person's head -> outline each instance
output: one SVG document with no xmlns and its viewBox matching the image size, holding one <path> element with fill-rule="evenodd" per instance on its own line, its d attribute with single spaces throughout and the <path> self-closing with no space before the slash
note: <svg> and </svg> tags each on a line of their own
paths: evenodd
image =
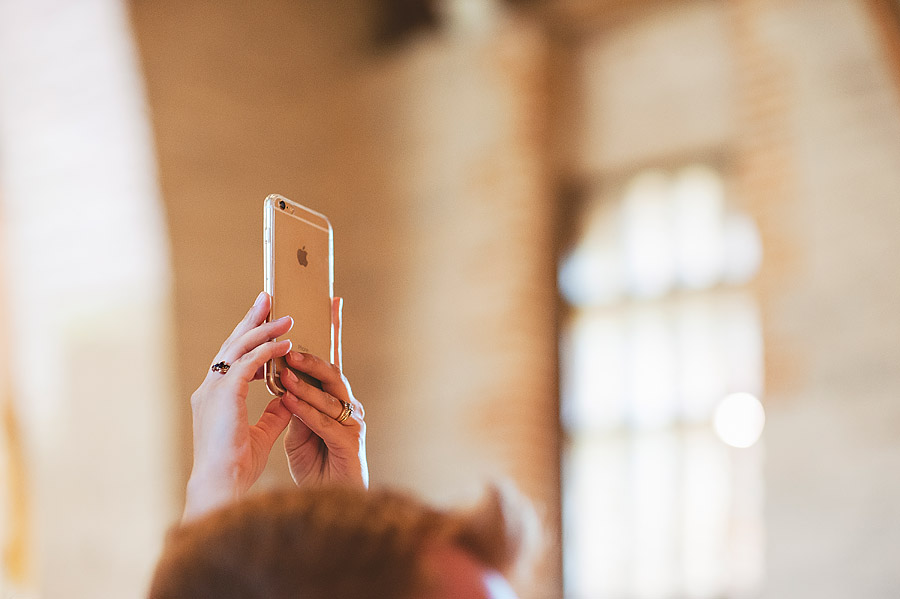
<svg viewBox="0 0 900 599">
<path fill-rule="evenodd" d="M 519 558 L 528 516 L 494 490 L 478 508 L 464 512 L 443 511 L 431 508 L 403 493 L 332 487 L 269 492 L 238 502 L 173 531 L 158 565 L 150 591 L 150 599 L 443 599 L 453 597 L 504 599 L 514 596 L 505 579 Z"/>
</svg>

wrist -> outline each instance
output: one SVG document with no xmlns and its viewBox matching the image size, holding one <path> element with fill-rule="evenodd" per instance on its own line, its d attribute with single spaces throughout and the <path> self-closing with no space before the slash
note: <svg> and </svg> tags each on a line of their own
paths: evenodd
<svg viewBox="0 0 900 599">
<path fill-rule="evenodd" d="M 196 472 L 192 472 L 186 487 L 185 506 L 182 519 L 183 523 L 200 517 L 220 507 L 239 499 L 243 493 L 239 486 L 227 477 L 210 475 Z"/>
</svg>

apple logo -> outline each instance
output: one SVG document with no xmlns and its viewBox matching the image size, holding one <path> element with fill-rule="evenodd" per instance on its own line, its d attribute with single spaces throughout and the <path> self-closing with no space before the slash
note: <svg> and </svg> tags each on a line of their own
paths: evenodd
<svg viewBox="0 0 900 599">
<path fill-rule="evenodd" d="M 308 254 L 306 250 L 304 245 L 303 248 L 297 250 L 297 258 L 300 265 L 304 267 L 308 266 L 307 254 Z"/>
</svg>

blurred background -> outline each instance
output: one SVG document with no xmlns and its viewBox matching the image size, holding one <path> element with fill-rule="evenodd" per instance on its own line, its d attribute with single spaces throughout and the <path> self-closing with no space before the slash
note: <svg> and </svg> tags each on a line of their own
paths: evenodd
<svg viewBox="0 0 900 599">
<path fill-rule="evenodd" d="M 276 191 L 328 215 L 335 226 L 335 292 L 345 298 L 344 370 L 367 409 L 372 484 L 409 489 L 442 506 L 472 501 L 490 480 L 511 480 L 534 502 L 546 525 L 547 550 L 532 578 L 517 583 L 525 599 L 896 598 L 900 582 L 900 278 L 892 261 L 900 251 L 900 7 L 894 0 L 390 0 L 346 1 L 0 0 L 0 596 L 7 598 L 117 598 L 142 596 L 168 527 L 178 519 L 191 460 L 189 399 L 222 341 L 262 288 L 262 200 Z M 276 450 L 258 489 L 290 482 L 283 456 Z M 269 397 L 262 384 L 251 390 L 251 418 Z"/>
</svg>

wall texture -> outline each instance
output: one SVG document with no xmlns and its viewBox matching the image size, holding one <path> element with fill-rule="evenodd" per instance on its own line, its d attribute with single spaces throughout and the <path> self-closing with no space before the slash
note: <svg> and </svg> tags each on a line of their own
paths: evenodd
<svg viewBox="0 0 900 599">
<path fill-rule="evenodd" d="M 745 173 L 743 193 L 757 207 L 769 239 L 763 288 L 767 311 L 767 349 L 770 372 L 767 484 L 768 578 L 766 597 L 891 597 L 900 583 L 896 568 L 900 490 L 892 473 L 900 467 L 900 443 L 898 439 L 900 380 L 900 319 L 895 308 L 900 302 L 900 280 L 891 264 L 900 249 L 896 234 L 900 223 L 900 100 L 866 3 L 850 0 L 771 2 L 763 0 L 732 1 L 737 53 L 744 67 L 744 105 L 741 135 Z"/>
</svg>

